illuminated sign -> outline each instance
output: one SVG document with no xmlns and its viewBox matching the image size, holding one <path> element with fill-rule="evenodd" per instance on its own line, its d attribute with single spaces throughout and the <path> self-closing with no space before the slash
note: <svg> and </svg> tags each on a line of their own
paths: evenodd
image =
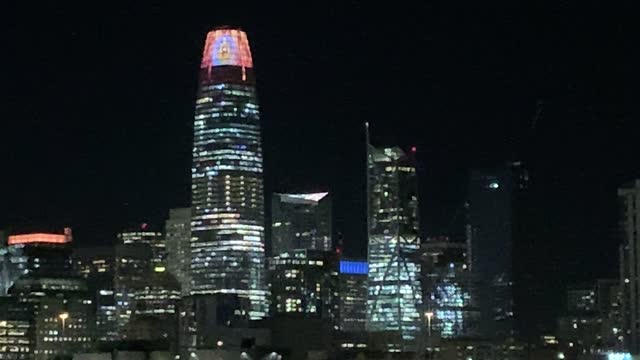
<svg viewBox="0 0 640 360">
<path fill-rule="evenodd" d="M 36 233 L 29 234 L 13 235 L 8 237 L 8 245 L 27 244 L 41 243 L 42 244 L 63 244 L 68 243 L 72 241 L 72 234 L 70 228 L 64 228 L 64 234 L 58 234 Z"/>
<path fill-rule="evenodd" d="M 340 273 L 345 274 L 359 274 L 364 275 L 368 274 L 368 263 L 361 261 L 340 261 L 339 267 Z"/>
<path fill-rule="evenodd" d="M 206 68 L 214 66 L 230 65 L 251 68 L 253 67 L 251 54 L 246 33 L 240 30 L 232 29 L 216 29 L 208 33 L 201 63 L 201 68 Z"/>
</svg>

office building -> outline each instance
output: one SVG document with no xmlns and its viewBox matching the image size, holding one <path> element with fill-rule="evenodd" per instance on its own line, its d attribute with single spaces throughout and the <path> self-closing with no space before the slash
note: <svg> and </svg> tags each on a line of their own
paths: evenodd
<svg viewBox="0 0 640 360">
<path fill-rule="evenodd" d="M 154 231 L 150 229 L 148 224 L 144 223 L 141 224 L 139 229 L 122 232 L 117 235 L 118 241 L 121 244 L 127 245 L 132 244 L 147 244 L 150 248 L 152 252 L 151 265 L 153 269 L 157 269 L 157 271 L 162 271 L 166 270 L 167 262 L 167 254 L 165 238 L 162 232 L 158 231 Z"/>
<path fill-rule="evenodd" d="M 620 316 L 620 293 L 617 279 L 600 279 L 590 283 L 570 286 L 567 291 L 567 308 L 565 313 L 558 318 L 558 339 L 564 344 L 571 344 L 571 350 L 578 353 L 596 353 L 619 352 L 624 350 L 624 339 L 622 325 L 622 320 Z"/>
<path fill-rule="evenodd" d="M 181 297 L 180 285 L 172 274 L 165 272 L 154 272 L 144 281 L 139 283 L 132 289 L 133 295 L 133 314 L 126 328 L 126 338 L 129 340 L 163 340 L 171 344 L 170 349 L 177 350 L 178 340 L 178 314 L 179 304 Z M 144 325 L 153 324 L 151 331 L 147 331 Z"/>
<path fill-rule="evenodd" d="M 367 320 L 366 327 L 368 332 L 388 332 L 397 338 L 384 345 L 388 351 L 415 350 L 416 342 L 424 322 L 422 314 L 422 292 L 419 278 L 421 266 L 414 257 L 420 246 L 418 234 L 418 200 L 415 165 L 412 159 L 413 153 L 408 155 L 398 147 L 388 148 L 376 148 L 368 146 L 368 262 L 369 268 L 368 281 Z"/>
<path fill-rule="evenodd" d="M 246 33 L 235 28 L 221 27 L 210 31 L 207 36 L 200 69 L 199 84 L 195 108 L 191 198 L 192 206 L 192 253 L 191 270 L 192 282 L 191 295 L 237 294 L 253 319 L 265 317 L 267 309 L 264 270 L 265 261 L 263 167 L 259 109 L 257 100 L 252 58 Z"/>
<path fill-rule="evenodd" d="M 471 299 L 471 288 L 472 284 L 470 270 L 468 264 L 466 243 L 452 241 L 446 237 L 433 237 L 422 243 L 420 251 L 422 263 L 422 280 L 424 296 L 425 312 L 430 313 L 430 328 L 427 332 L 436 334 L 442 338 L 451 338 L 474 337 L 477 319 L 479 315 Z"/>
<path fill-rule="evenodd" d="M 10 252 L 15 250 L 15 254 L 21 254 L 14 259 L 19 262 L 19 268 L 25 267 L 20 272 L 34 276 L 59 277 L 67 277 L 71 275 L 73 271 L 71 259 L 71 251 L 72 233 L 70 228 L 65 228 L 63 234 L 47 233 L 34 233 L 14 235 L 10 235 L 7 242 Z"/>
<path fill-rule="evenodd" d="M 620 231 L 622 243 L 620 250 L 620 270 L 623 311 L 625 339 L 626 344 L 632 355 L 640 354 L 640 295 L 640 257 L 639 253 L 640 245 L 640 178 L 618 188 L 618 195 L 620 207 Z"/>
<path fill-rule="evenodd" d="M 135 298 L 134 293 L 140 284 L 148 280 L 152 273 L 152 264 L 153 252 L 148 243 L 135 243 L 126 245 L 122 244 L 116 245 L 115 251 L 116 257 L 116 263 L 114 277 L 114 287 L 115 313 L 118 332 L 121 338 L 126 336 L 125 329 L 134 312 L 135 306 Z M 109 295 L 105 293 L 105 302 Z"/>
<path fill-rule="evenodd" d="M 85 247 L 73 249 L 72 259 L 75 276 L 83 278 L 87 281 L 88 289 L 93 296 L 96 311 L 95 320 L 95 340 L 102 342 L 115 341 L 119 339 L 117 328 L 117 323 L 114 284 L 114 279 L 116 263 L 115 247 Z"/>
<path fill-rule="evenodd" d="M 271 296 L 271 316 L 292 315 L 313 318 L 320 318 L 337 322 L 338 303 L 337 294 L 338 276 L 337 259 L 334 253 L 315 250 L 293 250 L 268 259 L 268 274 Z"/>
<path fill-rule="evenodd" d="M 331 241 L 331 200 L 328 192 L 318 193 L 297 193 L 293 194 L 275 193 L 272 197 L 272 255 L 275 256 L 288 251 L 300 249 L 308 249 L 330 251 L 332 246 Z"/>
<path fill-rule="evenodd" d="M 521 163 L 509 163 L 503 166 L 472 171 L 469 184 L 469 222 L 470 264 L 474 281 L 474 296 L 480 313 L 478 335 L 483 338 L 504 338 L 515 335 L 513 287 L 513 256 L 515 239 L 519 236 L 522 222 L 520 211 L 524 207 L 519 201 L 528 188 L 528 175 Z"/>
<path fill-rule="evenodd" d="M 165 224 L 165 228 L 167 252 L 167 270 L 175 276 L 181 286 L 182 295 L 185 296 L 190 293 L 191 277 L 190 279 L 191 249 L 190 245 L 191 239 L 191 232 L 190 228 L 191 216 L 191 208 L 177 208 L 169 210 L 169 217 Z"/>
<path fill-rule="evenodd" d="M 215 294 L 213 295 L 203 295 L 189 296 L 182 299 L 179 317 L 179 329 L 180 353 L 187 356 L 198 349 L 210 348 L 213 343 L 220 349 L 229 350 L 243 350 L 256 346 L 264 346 L 268 344 L 268 330 L 264 326 L 264 321 L 250 322 L 247 313 L 242 309 L 243 303 L 237 294 Z"/>
<path fill-rule="evenodd" d="M 96 280 L 108 279 L 113 277 L 115 264 L 115 249 L 112 247 L 86 247 L 82 248 L 74 248 L 72 254 L 72 259 L 74 271 L 76 275 L 91 281 Z"/>
<path fill-rule="evenodd" d="M 1 296 L 0 299 L 0 359 L 7 360 L 30 360 L 33 358 L 35 335 L 35 328 L 32 315 L 33 309 L 29 304 L 18 302 L 15 297 Z"/>
<path fill-rule="evenodd" d="M 367 291 L 368 263 L 365 261 L 341 260 L 339 263 L 339 309 L 338 313 L 340 318 L 339 325 L 340 330 L 345 333 L 365 333 L 367 302 Z"/>
<path fill-rule="evenodd" d="M 68 356 L 78 352 L 87 352 L 91 350 L 94 341 L 93 337 L 95 320 L 94 315 L 94 307 L 91 293 L 87 289 L 86 282 L 81 279 L 26 276 L 18 279 L 10 293 L 22 304 L 32 307 L 30 312 L 34 326 L 33 354 L 35 360 L 46 360 L 58 356 Z"/>
</svg>

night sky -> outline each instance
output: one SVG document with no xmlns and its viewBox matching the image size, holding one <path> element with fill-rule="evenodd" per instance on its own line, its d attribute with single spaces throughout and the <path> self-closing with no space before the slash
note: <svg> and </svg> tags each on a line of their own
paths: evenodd
<svg viewBox="0 0 640 360">
<path fill-rule="evenodd" d="M 364 182 L 365 164 L 363 122 L 370 121 L 372 142 L 377 145 L 418 146 L 423 235 L 458 234 L 469 167 L 509 160 L 526 160 L 531 173 L 536 219 L 536 248 L 530 260 L 543 328 L 548 328 L 563 299 L 562 290 L 567 283 L 616 274 L 616 187 L 640 174 L 640 124 L 630 108 L 630 82 L 625 80 L 631 43 L 623 6 L 597 7 L 596 2 L 538 1 L 526 5 L 511 1 L 484 2 L 444 1 L 408 6 L 386 1 L 386 7 L 374 8 L 352 2 L 336 7 L 315 5 L 294 10 L 269 4 L 251 7 L 248 1 L 235 8 L 213 1 L 195 8 L 152 4 L 122 5 L 4 5 L 2 22 L 4 94 L 0 111 L 0 227 L 16 232 L 30 230 L 58 230 L 67 225 L 74 227 L 77 245 L 109 244 L 118 228 L 145 221 L 160 226 L 170 208 L 189 205 L 192 124 L 198 69 L 206 32 L 215 25 L 235 25 L 247 30 L 252 49 L 262 111 L 266 190 L 271 191 L 331 190 L 334 199 L 335 229 L 343 234 L 346 252 L 353 257 L 366 254 Z"/>
</svg>

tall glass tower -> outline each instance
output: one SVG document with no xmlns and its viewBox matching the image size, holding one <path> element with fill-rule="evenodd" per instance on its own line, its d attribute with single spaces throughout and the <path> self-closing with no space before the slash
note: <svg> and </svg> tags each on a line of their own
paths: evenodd
<svg viewBox="0 0 640 360">
<path fill-rule="evenodd" d="M 192 295 L 223 294 L 237 294 L 243 307 L 251 318 L 258 319 L 266 315 L 266 289 L 264 283 L 264 212 L 262 158 L 259 111 L 257 101 L 252 59 L 246 33 L 238 29 L 223 27 L 208 32 L 201 63 L 195 113 L 192 178 L 192 232 L 191 247 Z"/>
<path fill-rule="evenodd" d="M 369 145 L 368 154 L 368 261 L 369 265 L 366 327 L 369 332 L 390 334 L 382 338 L 387 351 L 415 350 L 423 323 L 421 314 L 422 304 L 422 293 L 419 279 L 420 265 L 416 256 L 419 248 L 417 207 L 418 203 L 416 172 L 413 162 L 400 148 L 375 148 Z"/>
</svg>

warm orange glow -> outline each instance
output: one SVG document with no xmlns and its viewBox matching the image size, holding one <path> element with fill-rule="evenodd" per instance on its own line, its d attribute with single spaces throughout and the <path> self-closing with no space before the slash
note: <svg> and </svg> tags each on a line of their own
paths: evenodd
<svg viewBox="0 0 640 360">
<path fill-rule="evenodd" d="M 25 244 L 39 243 L 52 244 L 63 244 L 68 243 L 72 241 L 71 229 L 65 228 L 65 234 L 56 234 L 38 233 L 17 235 L 13 235 L 8 237 L 8 245 Z"/>
<path fill-rule="evenodd" d="M 217 29 L 209 32 L 206 41 L 201 64 L 201 68 L 208 68 L 214 66 L 230 65 L 251 68 L 253 67 L 251 54 L 247 37 L 245 32 L 235 29 Z"/>
</svg>

